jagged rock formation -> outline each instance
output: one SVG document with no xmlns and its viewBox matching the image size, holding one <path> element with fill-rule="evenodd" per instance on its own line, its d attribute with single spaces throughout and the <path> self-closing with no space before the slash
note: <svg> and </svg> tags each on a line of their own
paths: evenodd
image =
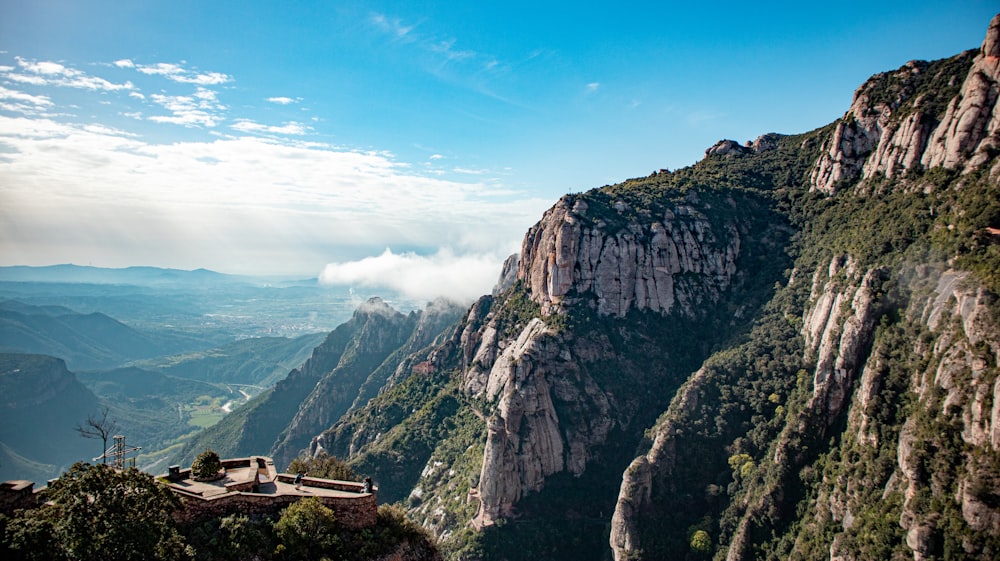
<svg viewBox="0 0 1000 561">
<path fill-rule="evenodd" d="M 882 272 L 878 270 L 868 270 L 861 278 L 853 260 L 848 257 L 832 259 L 826 271 L 818 269 L 814 274 L 810 298 L 811 305 L 804 314 L 802 335 L 806 346 L 805 362 L 816 362 L 813 383 L 813 393 L 809 407 L 823 413 L 829 425 L 843 410 L 866 354 L 876 318 L 877 306 L 873 293 L 877 290 Z"/>
<path fill-rule="evenodd" d="M 734 223 L 714 228 L 706 216 L 693 203 L 679 204 L 644 223 L 631 222 L 623 228 L 608 227 L 607 218 L 588 215 L 589 203 L 583 198 L 566 196 L 544 214 L 542 220 L 528 231 L 522 245 L 522 257 L 517 276 L 530 287 L 532 299 L 541 304 L 544 314 L 562 304 L 572 304 L 577 295 L 586 297 L 600 315 L 622 317 L 633 310 L 669 313 L 677 306 L 680 314 L 691 316 L 702 300 L 714 300 L 729 287 L 740 252 L 741 237 Z M 619 199 L 612 204 L 619 215 L 629 212 L 628 202 Z M 680 282 L 679 276 L 697 276 L 697 282 Z M 697 202 L 697 196 L 692 193 L 691 202 Z"/>
<path fill-rule="evenodd" d="M 364 404 L 378 393 L 394 386 L 409 370 L 411 356 L 430 345 L 457 321 L 462 311 L 455 303 L 442 299 L 434 300 L 422 311 L 403 316 L 378 299 L 373 299 L 355 312 L 355 320 L 363 321 L 363 325 L 357 330 L 333 367 L 327 368 L 322 378 L 303 402 L 286 430 L 280 435 L 274 449 L 275 456 L 290 460 L 303 449 L 316 449 L 309 444 L 311 439 L 352 409 Z M 307 361 L 304 370 L 311 365 Z"/>
<path fill-rule="evenodd" d="M 574 475 L 583 474 L 593 450 L 605 442 L 617 415 L 612 415 L 609 399 L 592 377 L 580 369 L 575 356 L 581 349 L 570 349 L 536 317 L 528 323 L 512 344 L 501 351 L 495 347 L 496 341 L 492 336 L 487 336 L 472 360 L 475 365 L 465 372 L 466 388 L 474 395 L 495 404 L 495 410 L 487 419 L 488 431 L 478 491 L 480 506 L 474 522 L 481 526 L 491 524 L 500 518 L 511 515 L 513 507 L 524 495 L 541 490 L 546 477 L 565 470 Z M 572 423 L 564 416 L 561 420 L 556 408 L 557 402 L 564 408 L 575 408 L 584 412 Z M 589 347 L 586 352 L 614 352 L 609 348 Z M 486 355 L 495 356 L 491 362 Z"/>
<path fill-rule="evenodd" d="M 752 141 L 748 141 L 743 145 L 738 144 L 735 140 L 724 139 L 705 150 L 705 156 L 725 156 L 729 155 L 736 156 L 764 152 L 777 149 L 779 140 L 783 136 L 776 133 L 768 133 L 758 137 Z"/>
<path fill-rule="evenodd" d="M 797 136 L 765 135 L 745 146 L 722 140 L 697 165 L 563 197 L 525 235 L 518 264 L 508 260 L 496 291 L 476 302 L 446 335 L 410 353 L 384 355 L 375 378 L 338 378 L 319 383 L 283 438 L 288 450 L 305 445 L 346 458 L 357 472 L 373 475 L 385 499 L 405 501 L 410 516 L 435 533 L 449 559 L 602 558 L 647 559 L 677 556 L 724 559 L 927 559 L 955 555 L 984 560 L 1000 556 L 1000 454 L 998 450 L 1000 331 L 995 302 L 1000 280 L 994 229 L 1000 227 L 997 112 L 998 16 L 979 51 L 932 63 L 915 61 L 865 82 L 843 120 Z"/>
<path fill-rule="evenodd" d="M 499 279 L 492 292 L 493 297 L 499 294 L 511 288 L 516 279 L 520 257 L 520 254 L 511 254 L 505 261 L 502 267 Z"/>
<path fill-rule="evenodd" d="M 271 390 L 248 403 L 185 447 L 184 460 L 207 447 L 231 456 L 249 455 L 266 449 L 279 466 L 285 466 L 301 452 L 314 447 L 313 438 L 351 410 L 398 382 L 398 371 L 409 356 L 432 343 L 461 316 L 461 307 L 446 300 L 437 300 L 428 304 L 425 310 L 404 315 L 393 309 L 380 299 L 373 298 L 358 308 L 351 319 L 330 333 L 302 366 L 293 370 Z"/>
<path fill-rule="evenodd" d="M 856 90 L 851 107 L 837 125 L 833 136 L 824 146 L 824 154 L 816 164 L 811 176 L 812 188 L 831 195 L 840 183 L 862 178 L 869 179 L 880 173 L 891 178 L 909 169 L 941 167 L 963 170 L 976 169 L 995 155 L 1000 146 L 1000 109 L 996 104 L 1000 91 L 1000 19 L 994 18 L 978 53 L 963 53 L 943 64 L 932 65 L 921 61 L 912 61 L 896 72 L 879 74 Z M 949 70 L 970 65 L 961 82 Z M 928 80 L 934 89 L 913 95 Z M 991 174 L 1000 173 L 1000 168 L 993 168 Z"/>
</svg>

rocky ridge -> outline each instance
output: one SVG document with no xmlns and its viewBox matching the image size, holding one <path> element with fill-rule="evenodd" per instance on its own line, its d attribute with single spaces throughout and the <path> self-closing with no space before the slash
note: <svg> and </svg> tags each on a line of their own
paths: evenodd
<svg viewBox="0 0 1000 561">
<path fill-rule="evenodd" d="M 801 136 L 766 135 L 748 146 L 722 141 L 697 165 L 561 198 L 525 235 L 519 263 L 508 262 L 495 292 L 475 303 L 447 337 L 396 361 L 388 387 L 314 436 L 312 449 L 347 457 L 356 470 L 374 475 L 386 498 L 404 500 L 410 515 L 437 535 L 449 558 L 603 558 L 608 542 L 615 559 L 657 558 L 687 552 L 702 535 L 692 556 L 785 559 L 929 558 L 960 546 L 971 558 L 988 559 L 995 552 L 996 424 L 997 348 L 992 293 L 967 271 L 945 271 L 959 262 L 933 245 L 953 230 L 929 204 L 936 193 L 995 189 L 992 117 L 982 118 L 996 81 L 990 73 L 997 32 L 996 18 L 981 51 L 931 63 L 912 62 L 899 71 L 876 76 L 860 88 L 844 120 Z M 898 232 L 878 225 L 910 220 L 884 194 L 928 196 L 907 207 L 921 217 Z M 610 521 L 610 537 L 591 530 Z M 894 179 L 919 179 L 924 190 Z M 969 536 L 956 546 L 954 527 Z M 990 216 L 976 215 L 979 231 Z M 966 212 L 954 199 L 950 212 Z M 946 251 L 972 251 L 958 243 Z M 941 175 L 931 165 L 957 171 Z M 932 463 L 946 457 L 949 470 Z M 869 211 L 884 202 L 884 214 Z"/>
<path fill-rule="evenodd" d="M 948 61 L 953 64 L 930 65 L 921 61 L 911 61 L 895 72 L 876 75 L 857 90 L 850 108 L 837 125 L 810 177 L 812 188 L 832 195 L 841 184 L 858 179 L 870 179 L 880 174 L 890 178 L 912 169 L 925 169 L 938 166 L 965 171 L 976 169 L 995 155 L 1000 148 L 1000 107 L 996 104 L 1000 90 L 1000 19 L 993 18 L 978 53 L 963 53 Z M 917 81 L 939 79 L 935 89 L 952 94 L 943 110 L 930 104 L 926 94 L 912 97 Z M 961 80 L 940 67 L 963 67 L 969 68 Z M 989 172 L 995 176 L 1000 173 L 1000 168 L 994 166 Z"/>
<path fill-rule="evenodd" d="M 610 227 L 605 218 L 588 216 L 589 203 L 580 197 L 566 196 L 544 214 L 542 220 L 528 231 L 523 242 L 517 278 L 530 287 L 532 299 L 541 304 L 543 314 L 548 314 L 563 304 L 570 304 L 582 297 L 597 309 L 598 314 L 623 317 L 632 310 L 649 310 L 664 315 L 672 311 L 692 317 L 701 302 L 716 300 L 730 285 L 740 253 L 741 235 L 733 222 L 714 228 L 701 209 L 690 203 L 677 205 L 643 222 L 632 221 L 621 228 Z M 615 212 L 620 215 L 628 212 L 628 201 L 613 201 Z M 697 277 L 693 283 L 680 280 L 691 276 Z M 697 196 L 692 192 L 691 201 L 697 201 Z"/>
<path fill-rule="evenodd" d="M 996 366 L 1000 360 L 1000 326 L 996 312 L 996 296 L 965 272 L 909 263 L 889 265 L 847 254 L 797 265 L 782 293 L 801 295 L 801 349 L 799 378 L 787 419 L 764 458 L 732 453 L 744 450 L 738 437 L 729 446 L 736 496 L 715 515 L 723 517 L 718 549 L 730 561 L 767 557 L 857 559 L 889 557 L 890 551 L 920 560 L 940 558 L 943 551 L 960 549 L 971 559 L 989 559 L 1000 552 L 1000 501 L 994 491 L 1000 480 L 996 435 L 1000 412 Z M 835 127 L 810 175 L 811 188 L 830 195 L 858 184 L 858 197 L 871 193 L 864 182 L 933 167 L 951 168 L 966 174 L 986 169 L 988 184 L 997 182 L 997 57 L 1000 15 L 994 18 L 978 55 L 964 54 L 943 63 L 910 62 L 896 73 L 876 76 L 859 89 L 849 112 Z M 642 531 L 643 519 L 669 520 L 672 515 L 656 503 L 692 474 L 677 462 L 691 461 L 695 444 L 680 436 L 701 421 L 726 415 L 706 402 L 718 385 L 733 387 L 734 381 L 702 368 L 684 386 L 655 430 L 648 452 L 637 457 L 624 473 L 609 542 L 615 560 L 642 558 L 651 535 Z M 939 112 L 922 110 L 927 94 L 916 95 L 918 82 L 930 75 L 950 93 Z M 815 456 L 827 436 L 833 436 L 830 456 Z M 787 529 L 790 504 L 799 501 L 799 518 Z M 816 499 L 796 495 L 803 484 L 816 486 Z M 782 542 L 769 544 L 763 535 L 789 530 Z M 864 541 L 875 532 L 888 541 L 877 546 Z M 823 469 L 817 483 L 802 482 L 817 475 L 812 469 Z M 807 292 L 799 279 L 812 276 Z M 967 528 L 959 540 L 953 528 Z"/>
</svg>

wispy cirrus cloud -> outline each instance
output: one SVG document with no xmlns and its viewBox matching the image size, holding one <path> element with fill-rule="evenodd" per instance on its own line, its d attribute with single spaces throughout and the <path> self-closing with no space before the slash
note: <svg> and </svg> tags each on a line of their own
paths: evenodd
<svg viewBox="0 0 1000 561">
<path fill-rule="evenodd" d="M 182 64 L 170 63 L 138 64 L 129 59 L 123 59 L 113 62 L 116 67 L 134 69 L 142 74 L 162 76 L 170 80 L 180 83 L 191 84 L 203 86 L 218 85 L 234 81 L 233 77 L 220 72 L 201 72 L 187 69 Z"/>
<path fill-rule="evenodd" d="M 418 33 L 416 24 L 406 24 L 401 19 L 376 12 L 369 18 L 378 30 L 401 42 L 414 45 L 424 54 L 432 59 L 434 73 L 441 73 L 441 65 L 456 64 L 467 65 L 470 73 L 480 79 L 486 74 L 501 72 L 508 67 L 495 56 L 468 48 L 459 48 L 457 38 L 431 33 Z"/>
<path fill-rule="evenodd" d="M 467 49 L 455 49 L 456 39 L 449 39 L 435 42 L 428 45 L 430 51 L 441 55 L 450 61 L 463 61 L 475 59 L 479 54 L 475 51 Z M 491 60 L 486 66 L 495 65 L 497 64 L 495 60 Z"/>
<path fill-rule="evenodd" d="M 398 39 L 402 39 L 408 37 L 416 25 L 404 25 L 400 19 L 391 17 L 381 14 L 372 14 L 371 21 L 384 32 L 388 33 Z"/>
<path fill-rule="evenodd" d="M 10 70 L 0 70 L 5 78 L 15 82 L 36 86 L 54 86 L 103 91 L 131 90 L 136 87 L 130 82 L 116 83 L 97 76 L 90 75 L 80 70 L 66 66 L 58 62 L 29 60 L 21 57 L 14 57 L 19 68 L 3 67 Z"/>
<path fill-rule="evenodd" d="M 263 133 L 287 135 L 303 135 L 309 132 L 311 128 L 301 123 L 292 121 L 279 126 L 261 124 L 249 119 L 240 118 L 235 121 L 231 128 L 242 132 Z"/>
<path fill-rule="evenodd" d="M 219 102 L 215 91 L 200 87 L 191 95 L 177 95 L 155 94 L 150 95 L 151 101 L 162 107 L 171 113 L 170 115 L 158 115 L 147 117 L 151 122 L 168 123 L 192 127 L 215 127 L 225 118 L 223 113 L 227 107 Z"/>
</svg>

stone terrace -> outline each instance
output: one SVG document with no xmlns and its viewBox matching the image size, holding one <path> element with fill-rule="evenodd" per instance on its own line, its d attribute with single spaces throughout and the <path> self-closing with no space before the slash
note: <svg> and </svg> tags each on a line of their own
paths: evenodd
<svg viewBox="0 0 1000 561">
<path fill-rule="evenodd" d="M 173 471 L 159 478 L 180 498 L 184 507 L 174 515 L 178 521 L 187 522 L 210 517 L 223 516 L 237 512 L 245 514 L 272 514 L 303 498 L 314 497 L 333 510 L 341 523 L 351 528 L 363 528 L 375 525 L 377 517 L 377 488 L 366 493 L 362 483 L 306 477 L 302 480 L 301 490 L 295 488 L 293 475 L 276 472 L 272 459 L 262 456 L 223 460 L 225 476 L 215 481 L 196 481 L 191 477 L 190 469 Z"/>
</svg>

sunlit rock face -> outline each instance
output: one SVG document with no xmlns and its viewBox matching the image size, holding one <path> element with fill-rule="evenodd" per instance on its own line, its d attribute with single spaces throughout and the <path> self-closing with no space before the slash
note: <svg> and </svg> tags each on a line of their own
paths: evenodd
<svg viewBox="0 0 1000 561">
<path fill-rule="evenodd" d="M 522 257 L 517 276 L 530 287 L 532 297 L 547 312 L 561 305 L 584 301 L 602 315 L 622 317 L 632 310 L 648 310 L 664 314 L 673 312 L 690 316 L 702 301 L 713 301 L 730 286 L 740 252 L 741 238 L 735 221 L 714 228 L 701 208 L 694 204 L 680 204 L 644 221 L 630 221 L 623 227 L 613 227 L 599 216 L 594 216 L 589 202 L 573 196 L 565 196 L 543 216 L 542 220 L 528 231 L 522 245 Z M 612 210 L 620 214 L 628 212 L 628 203 L 619 200 Z"/>
<path fill-rule="evenodd" d="M 873 178 L 878 174 L 891 178 L 913 168 L 925 169 L 939 166 L 966 171 L 977 169 L 1000 148 L 1000 112 L 997 101 L 1000 90 L 1000 17 L 991 21 L 985 40 L 978 52 L 964 53 L 954 58 L 956 65 L 968 65 L 968 71 L 962 76 L 926 76 L 931 71 L 927 62 L 911 61 L 896 72 L 876 75 L 856 91 L 850 109 L 838 123 L 811 175 L 813 189 L 831 194 L 848 181 Z M 939 114 L 939 105 L 931 107 L 925 95 L 912 95 L 918 80 L 939 80 L 939 88 L 960 87 Z M 886 91 L 887 81 L 892 87 Z M 992 169 L 994 175 L 1000 170 Z"/>
</svg>

